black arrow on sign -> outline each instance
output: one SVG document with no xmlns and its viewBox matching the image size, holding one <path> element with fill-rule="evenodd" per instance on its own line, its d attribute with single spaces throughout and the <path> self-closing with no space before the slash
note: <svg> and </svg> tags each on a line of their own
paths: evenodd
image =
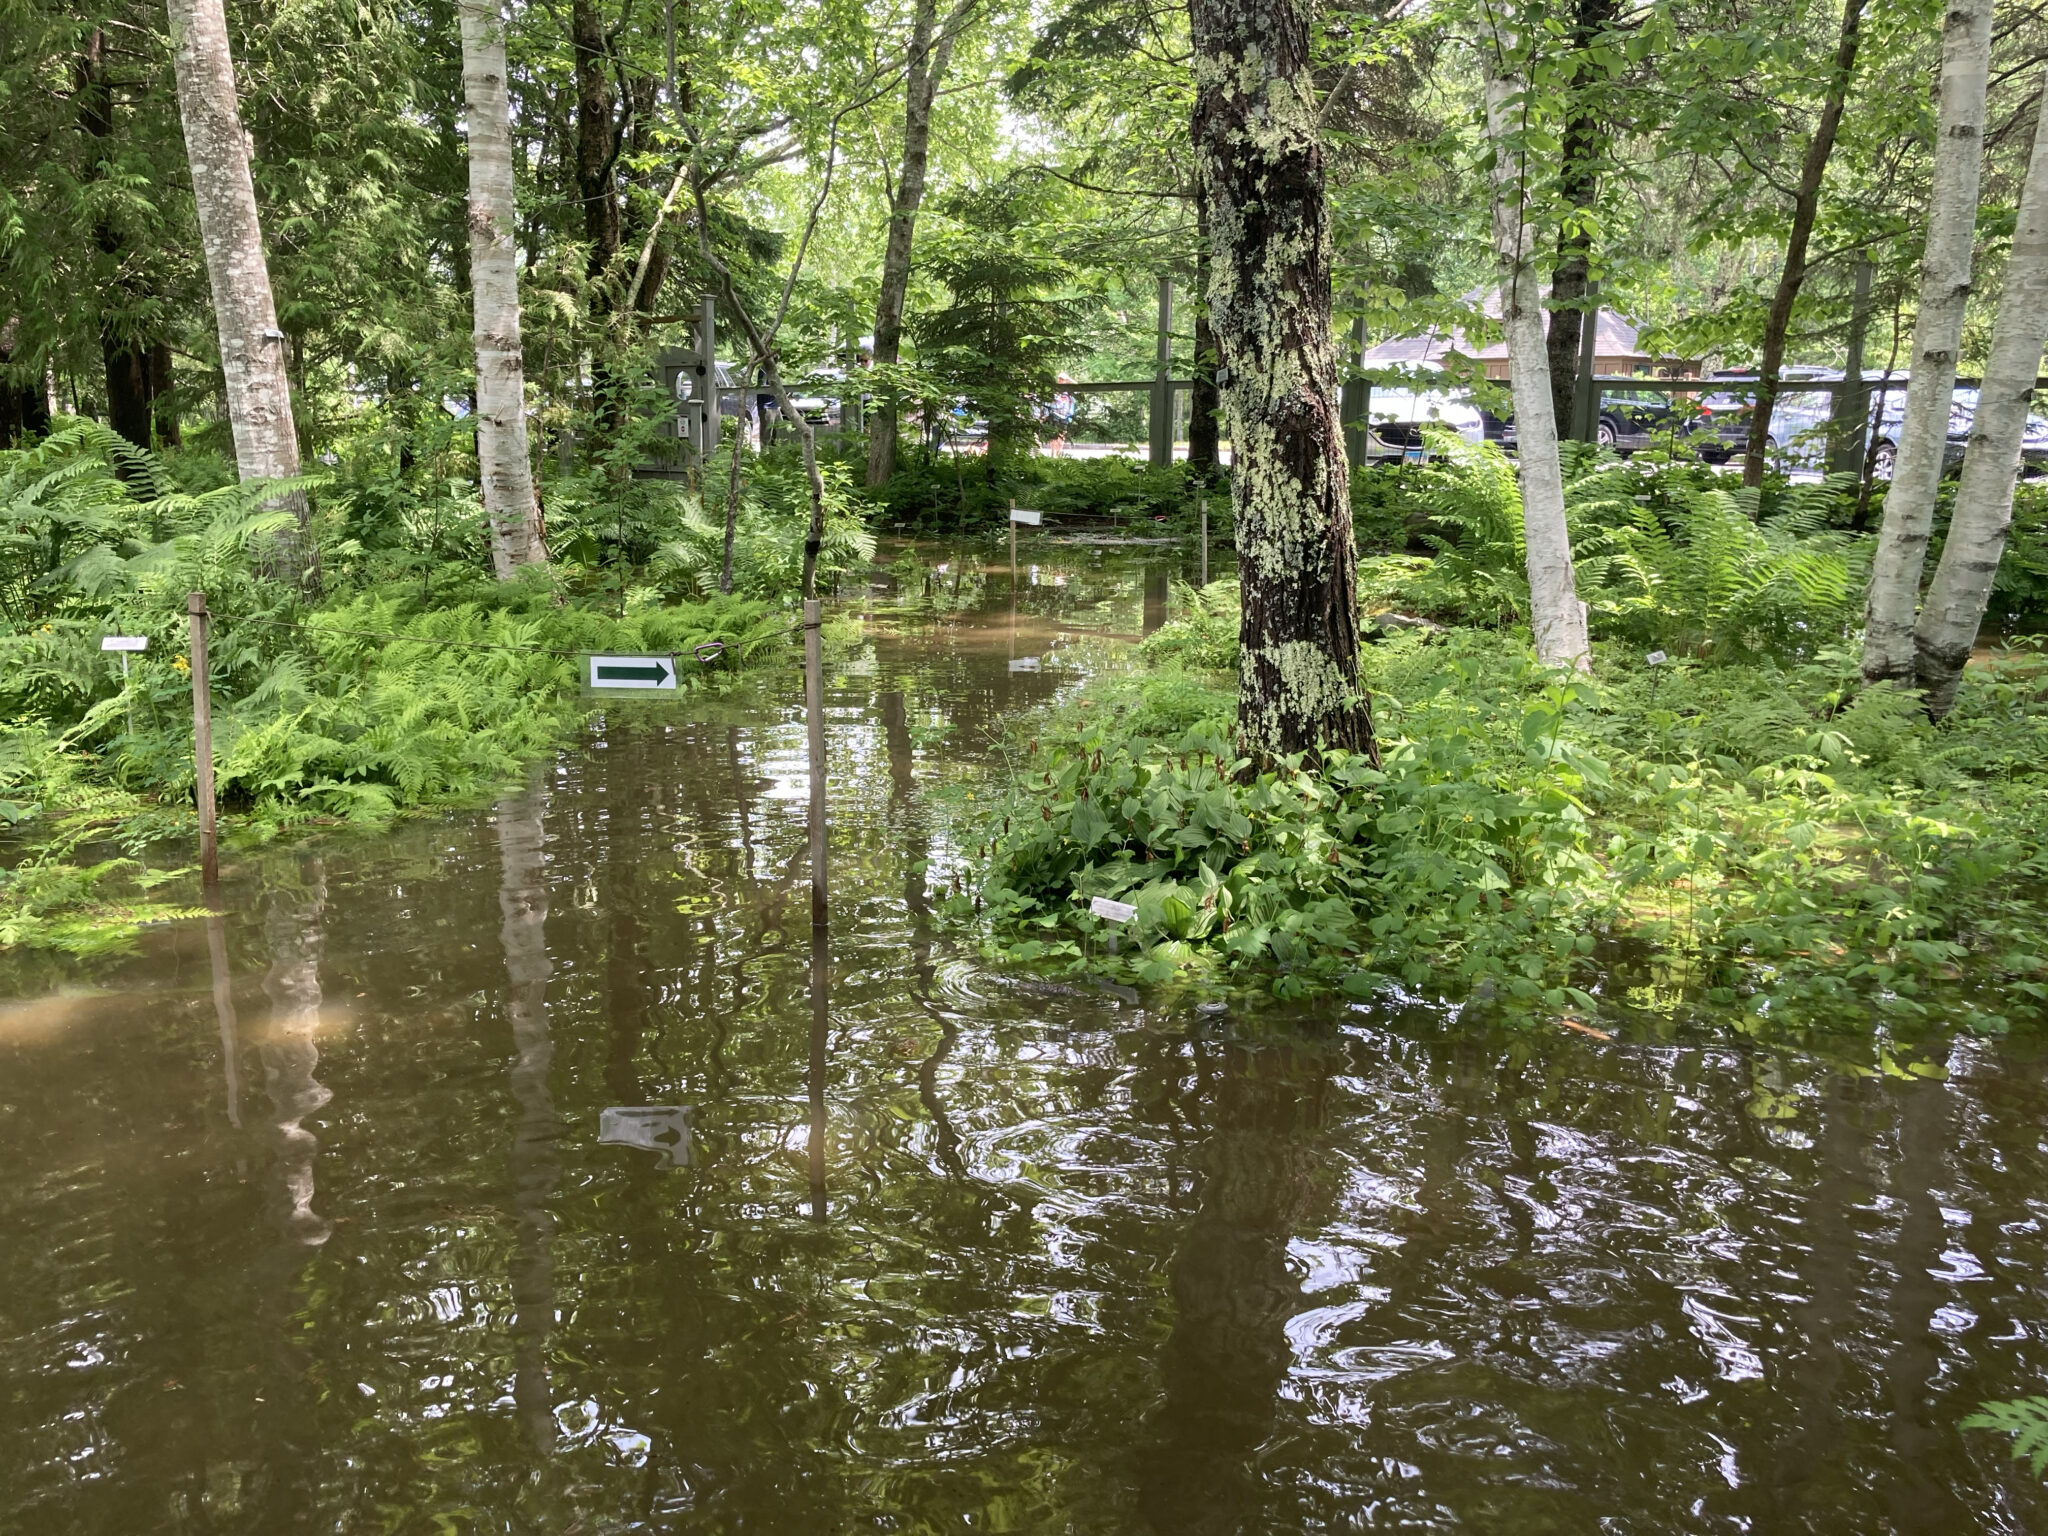
<svg viewBox="0 0 2048 1536">
<path fill-rule="evenodd" d="M 660 684 L 666 682 L 672 675 L 667 663 L 658 659 L 649 664 L 627 666 L 599 664 L 596 670 L 598 681 L 611 680 Z"/>
</svg>

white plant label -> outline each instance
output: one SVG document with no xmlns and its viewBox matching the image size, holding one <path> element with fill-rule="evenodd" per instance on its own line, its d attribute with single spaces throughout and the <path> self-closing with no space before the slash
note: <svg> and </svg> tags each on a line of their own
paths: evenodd
<svg viewBox="0 0 2048 1536">
<path fill-rule="evenodd" d="M 1096 897 L 1091 899 L 1090 908 L 1092 914 L 1112 922 L 1123 923 L 1131 921 L 1137 914 L 1137 906 L 1103 897 Z"/>
<path fill-rule="evenodd" d="M 1010 512 L 1010 518 L 1013 523 L 1030 526 L 1042 526 L 1042 512 L 1035 510 L 1012 508 Z"/>
<path fill-rule="evenodd" d="M 1036 673 L 1041 670 L 1041 659 L 1037 657 L 1012 658 L 1008 664 L 1008 670 L 1013 673 L 1027 672 Z"/>
<path fill-rule="evenodd" d="M 142 652 L 148 648 L 149 638 L 142 636 L 107 636 L 102 639 L 100 647 L 102 651 L 113 652 Z"/>
</svg>

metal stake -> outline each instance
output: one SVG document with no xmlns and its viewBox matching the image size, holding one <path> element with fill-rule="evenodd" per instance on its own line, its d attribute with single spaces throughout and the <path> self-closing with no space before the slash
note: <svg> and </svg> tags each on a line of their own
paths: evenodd
<svg viewBox="0 0 2048 1536">
<path fill-rule="evenodd" d="M 1009 505 L 1009 528 L 1010 562 L 1012 569 L 1012 588 L 1013 602 L 1018 580 L 1017 539 L 1015 515 L 1015 504 L 1012 500 Z"/>
<path fill-rule="evenodd" d="M 210 887 L 218 883 L 218 854 L 207 641 L 210 616 L 203 591 L 188 593 L 194 721 L 194 748 L 201 865 L 203 886 Z"/>
<path fill-rule="evenodd" d="M 1206 587 L 1209 580 L 1209 493 L 1205 484 L 1200 494 L 1200 534 L 1201 538 L 1200 579 L 1199 585 Z"/>
<path fill-rule="evenodd" d="M 805 685 L 809 770 L 809 829 L 814 928 L 824 928 L 828 919 L 826 845 L 826 767 L 822 704 L 821 602 L 813 598 L 803 604 Z"/>
</svg>

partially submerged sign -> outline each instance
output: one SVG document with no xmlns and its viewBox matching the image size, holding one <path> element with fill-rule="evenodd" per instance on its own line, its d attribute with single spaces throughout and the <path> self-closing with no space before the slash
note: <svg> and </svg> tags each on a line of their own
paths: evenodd
<svg viewBox="0 0 2048 1536">
<path fill-rule="evenodd" d="M 102 639 L 100 647 L 104 652 L 142 652 L 148 648 L 149 640 L 147 636 L 107 636 Z"/>
<path fill-rule="evenodd" d="M 686 1106 L 623 1106 L 603 1108 L 600 1118 L 599 1139 L 601 1144 L 625 1146 L 660 1153 L 671 1167 L 689 1166 L 691 1151 L 691 1110 Z"/>
<path fill-rule="evenodd" d="M 1040 526 L 1042 522 L 1042 513 L 1037 510 L 1031 510 L 1012 507 L 1010 511 L 1010 518 L 1013 523 L 1030 526 Z"/>
<path fill-rule="evenodd" d="M 1138 913 L 1135 905 L 1117 901 L 1109 898 L 1097 896 L 1091 900 L 1090 910 L 1093 915 L 1115 923 L 1123 923 L 1131 921 Z"/>
<path fill-rule="evenodd" d="M 615 656 L 592 655 L 589 662 L 589 684 L 592 688 L 611 689 L 649 689 L 676 690 L 677 674 L 673 655 Z"/>
</svg>

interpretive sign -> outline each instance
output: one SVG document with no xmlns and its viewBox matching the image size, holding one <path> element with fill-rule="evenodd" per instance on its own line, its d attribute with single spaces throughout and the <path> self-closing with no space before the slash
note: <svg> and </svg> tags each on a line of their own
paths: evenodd
<svg viewBox="0 0 2048 1536">
<path fill-rule="evenodd" d="M 673 657 L 665 655 L 625 656 L 594 656 L 590 658 L 589 684 L 592 688 L 613 689 L 651 689 L 676 690 L 677 675 Z"/>
</svg>

